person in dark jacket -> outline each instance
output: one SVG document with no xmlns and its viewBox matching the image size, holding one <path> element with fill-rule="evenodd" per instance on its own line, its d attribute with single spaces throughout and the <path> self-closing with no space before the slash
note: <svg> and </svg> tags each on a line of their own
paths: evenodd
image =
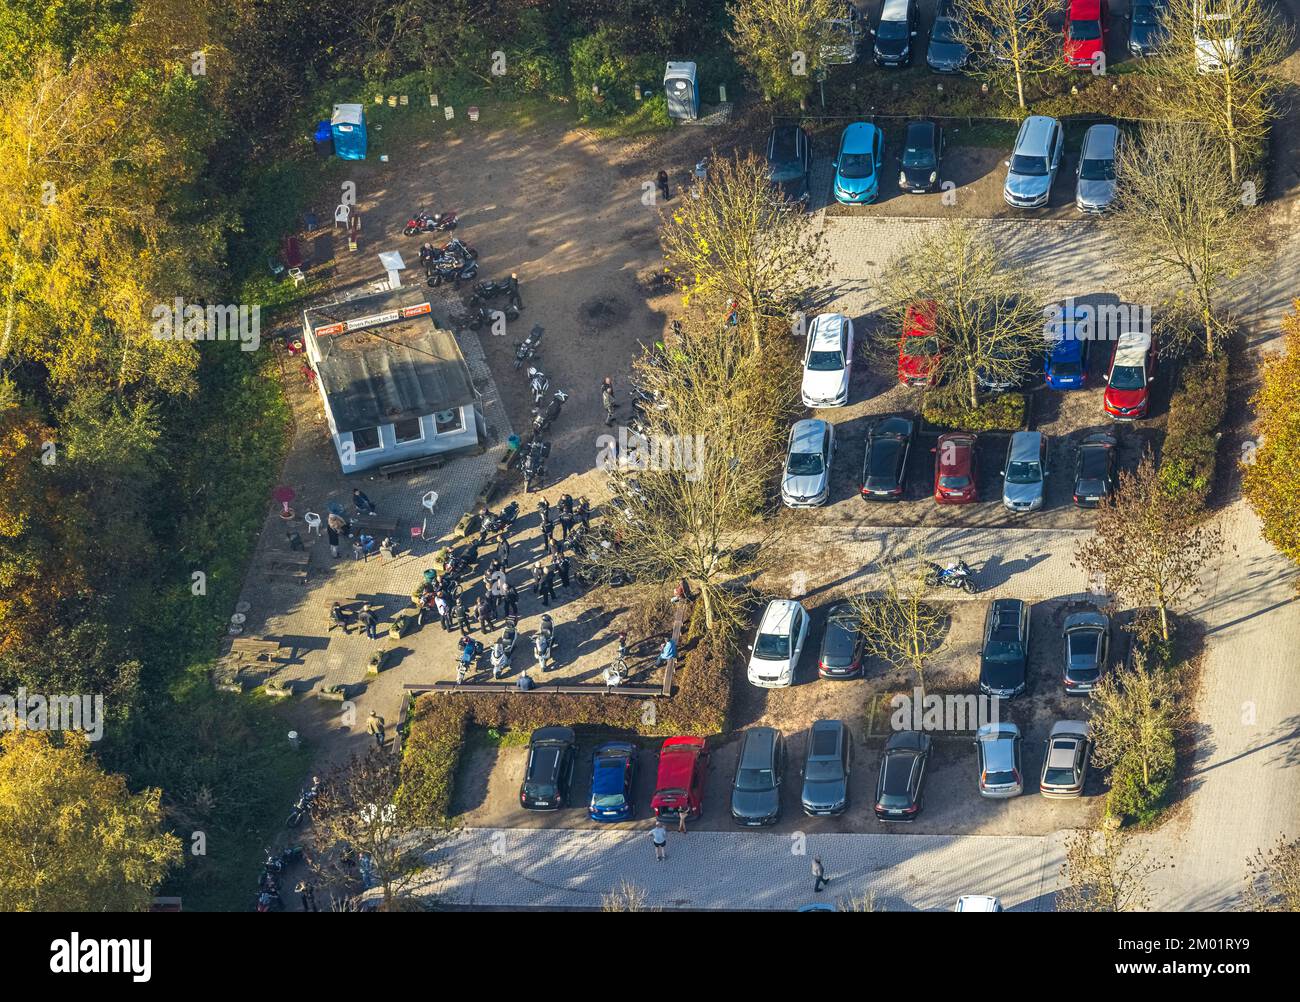
<svg viewBox="0 0 1300 1002">
<path fill-rule="evenodd" d="M 670 200 L 671 196 L 668 173 L 662 169 L 657 173 L 656 180 L 656 184 L 661 198 L 666 201 Z"/>
<path fill-rule="evenodd" d="M 540 597 L 544 605 L 549 607 L 551 601 L 554 597 L 555 577 L 552 571 L 548 568 L 543 574 L 538 588 Z"/>
<path fill-rule="evenodd" d="M 476 614 L 478 618 L 481 631 L 485 633 L 489 632 L 495 629 L 491 604 L 489 598 L 485 595 L 478 598 L 476 605 Z"/>
<path fill-rule="evenodd" d="M 454 614 L 458 622 L 462 636 L 468 636 L 471 631 L 471 626 L 469 613 L 464 604 L 461 597 L 458 595 L 455 601 Z"/>
<path fill-rule="evenodd" d="M 365 493 L 354 487 L 353 494 L 353 498 L 356 509 L 359 515 L 363 515 L 368 514 L 372 515 L 377 513 L 375 506 Z"/>
<path fill-rule="evenodd" d="M 504 535 L 499 540 L 496 551 L 496 559 L 502 569 L 509 570 L 509 558 L 511 545 Z"/>
</svg>

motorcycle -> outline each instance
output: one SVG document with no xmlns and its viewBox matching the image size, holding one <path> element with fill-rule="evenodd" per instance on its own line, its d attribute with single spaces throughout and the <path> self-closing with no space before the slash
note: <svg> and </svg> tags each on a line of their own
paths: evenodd
<svg viewBox="0 0 1300 1002">
<path fill-rule="evenodd" d="M 509 670 L 512 653 L 517 639 L 517 625 L 518 617 L 511 616 L 507 619 L 502 633 L 493 646 L 490 653 L 490 661 L 493 679 L 498 679 Z"/>
<path fill-rule="evenodd" d="M 310 814 L 320 787 L 320 781 L 314 778 L 312 784 L 303 791 L 291 811 L 286 822 L 287 827 L 294 828 L 298 826 L 306 815 Z"/>
<path fill-rule="evenodd" d="M 926 585 L 932 587 L 942 585 L 946 587 L 962 590 L 969 594 L 975 594 L 977 588 L 972 578 L 973 572 L 964 560 L 958 560 L 954 566 L 945 567 L 933 562 L 927 562 Z"/>
<path fill-rule="evenodd" d="M 403 230 L 404 235 L 408 236 L 426 232 L 449 231 L 458 226 L 457 213 L 453 211 L 431 214 L 424 210 L 420 210 L 416 215 L 408 219 Z"/>
<path fill-rule="evenodd" d="M 539 407 L 549 387 L 549 379 L 540 368 L 530 366 L 527 373 L 530 381 L 529 386 L 533 399 L 533 407 Z"/>
<path fill-rule="evenodd" d="M 541 671 L 548 672 L 552 664 L 556 645 L 550 631 L 539 630 L 534 639 L 534 653 L 536 657 Z"/>
<path fill-rule="evenodd" d="M 261 913 L 275 911 L 283 911 L 283 903 L 278 890 L 272 891 L 263 890 L 259 892 L 256 904 L 256 911 Z"/>
<path fill-rule="evenodd" d="M 431 263 L 426 269 L 428 287 L 435 287 L 449 281 L 458 286 L 461 282 L 471 280 L 476 276 L 478 269 L 478 262 L 472 258 L 464 258 L 454 255 L 444 255 Z"/>
<path fill-rule="evenodd" d="M 518 502 L 512 501 L 498 513 L 494 513 L 489 508 L 484 508 L 481 514 L 480 533 L 480 541 L 485 541 L 489 535 L 496 533 L 504 533 L 511 528 L 518 516 L 519 510 Z"/>
<path fill-rule="evenodd" d="M 478 251 L 469 245 L 458 237 L 454 237 L 441 247 L 441 255 L 458 257 L 466 261 L 477 259 L 479 255 Z"/>
<path fill-rule="evenodd" d="M 550 450 L 550 443 L 534 440 L 530 445 L 522 466 L 526 493 L 532 491 L 535 485 L 540 487 L 545 473 L 544 464 Z"/>
<path fill-rule="evenodd" d="M 538 355 L 540 342 L 542 338 L 544 330 L 540 325 L 535 325 L 523 341 L 515 343 L 516 353 L 514 365 L 516 369 L 521 368 L 524 362 L 532 359 Z"/>
<path fill-rule="evenodd" d="M 564 403 L 568 398 L 568 394 L 561 390 L 557 390 L 553 396 L 551 401 L 544 412 L 538 409 L 534 410 L 533 426 L 535 435 L 539 435 L 546 431 L 558 417 Z"/>
<path fill-rule="evenodd" d="M 507 322 L 518 318 L 518 312 L 509 307 L 503 310 L 495 310 L 483 305 L 476 305 L 471 304 L 464 313 L 451 317 L 452 327 L 461 328 L 467 327 L 472 330 L 477 331 L 485 327 L 494 327 L 499 317 Z"/>
<path fill-rule="evenodd" d="M 468 673 L 482 652 L 482 644 L 478 641 L 468 637 L 462 637 L 459 643 L 460 651 L 457 666 L 457 684 L 463 683 Z"/>
</svg>

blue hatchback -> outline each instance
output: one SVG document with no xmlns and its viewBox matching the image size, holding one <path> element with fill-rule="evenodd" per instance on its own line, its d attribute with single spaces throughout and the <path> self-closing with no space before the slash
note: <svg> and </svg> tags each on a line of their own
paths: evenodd
<svg viewBox="0 0 1300 1002">
<path fill-rule="evenodd" d="M 875 201 L 879 195 L 879 179 L 884 157 L 882 132 L 876 125 L 857 121 L 844 129 L 835 163 L 833 190 L 835 199 L 842 204 L 865 204 Z"/>
<path fill-rule="evenodd" d="M 593 757 L 593 768 L 589 816 L 592 820 L 600 822 L 617 822 L 630 820 L 633 813 L 632 792 L 635 779 L 637 749 L 632 743 L 612 742 L 598 748 Z"/>
<path fill-rule="evenodd" d="M 1061 318 L 1050 323 L 1048 331 L 1049 338 L 1044 367 L 1045 379 L 1048 386 L 1055 389 L 1080 389 L 1086 386 L 1089 338 L 1078 336 L 1078 315 L 1072 307 L 1068 307 L 1061 312 Z"/>
</svg>

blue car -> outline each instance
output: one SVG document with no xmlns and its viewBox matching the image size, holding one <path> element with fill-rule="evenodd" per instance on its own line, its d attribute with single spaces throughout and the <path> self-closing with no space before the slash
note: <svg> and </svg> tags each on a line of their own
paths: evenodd
<svg viewBox="0 0 1300 1002">
<path fill-rule="evenodd" d="M 855 122 L 844 129 L 835 163 L 833 190 L 835 199 L 842 204 L 869 204 L 879 197 L 879 179 L 884 156 L 882 131 L 871 123 Z"/>
<path fill-rule="evenodd" d="M 1078 336 L 1078 315 L 1074 307 L 1070 306 L 1061 311 L 1060 319 L 1052 321 L 1048 329 L 1048 348 L 1044 364 L 1045 379 L 1049 387 L 1063 390 L 1084 388 L 1086 384 L 1090 338 Z"/>
<path fill-rule="evenodd" d="M 589 817 L 597 822 L 618 822 L 631 820 L 633 812 L 632 793 L 636 771 L 637 751 L 635 745 L 619 742 L 613 742 L 600 746 L 594 754 Z"/>
</svg>

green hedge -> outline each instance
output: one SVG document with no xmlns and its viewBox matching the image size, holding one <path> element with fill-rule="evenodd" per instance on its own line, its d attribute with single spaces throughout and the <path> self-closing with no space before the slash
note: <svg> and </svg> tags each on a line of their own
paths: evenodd
<svg viewBox="0 0 1300 1002">
<path fill-rule="evenodd" d="M 1199 508 L 1204 505 L 1213 486 L 1216 466 L 1217 432 L 1226 412 L 1227 400 L 1228 360 L 1225 354 L 1193 363 L 1185 368 L 1179 387 L 1171 399 L 1165 438 L 1161 451 L 1159 476 L 1162 487 L 1171 499 Z"/>
<path fill-rule="evenodd" d="M 974 410 L 969 407 L 964 397 L 946 391 L 927 391 L 923 399 L 922 416 L 928 424 L 946 429 L 975 432 L 992 431 L 1014 431 L 1023 428 L 1026 420 L 1027 402 L 1025 395 L 1017 393 L 992 394 L 978 398 L 978 405 Z"/>
<path fill-rule="evenodd" d="M 430 693 L 416 699 L 404 748 L 401 801 L 419 823 L 436 827 L 449 822 L 455 774 L 470 723 L 502 731 L 529 732 L 542 726 L 601 727 L 649 736 L 684 734 L 703 736 L 724 732 L 731 698 L 730 651 L 725 642 L 707 637 L 685 653 L 676 673 L 677 694 L 670 698 L 642 699 L 541 693 L 523 694 L 506 687 L 498 693 Z M 647 701 L 653 706 L 653 714 L 648 713 Z"/>
</svg>

